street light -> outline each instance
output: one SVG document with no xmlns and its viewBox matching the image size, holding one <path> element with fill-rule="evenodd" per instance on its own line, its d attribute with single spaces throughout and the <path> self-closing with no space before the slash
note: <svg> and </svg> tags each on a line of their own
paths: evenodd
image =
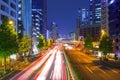
<svg viewBox="0 0 120 80">
<path fill-rule="evenodd" d="M 9 24 L 12 25 L 13 25 L 14 22 L 11 20 L 9 20 Z"/>
<path fill-rule="evenodd" d="M 101 29 L 101 34 L 104 35 L 105 34 L 105 30 L 103 29 Z"/>
</svg>

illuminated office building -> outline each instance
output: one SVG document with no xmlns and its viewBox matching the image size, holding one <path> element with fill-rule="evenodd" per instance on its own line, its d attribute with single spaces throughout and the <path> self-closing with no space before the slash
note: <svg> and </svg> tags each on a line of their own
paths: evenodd
<svg viewBox="0 0 120 80">
<path fill-rule="evenodd" d="M 90 0 L 90 24 L 100 24 L 101 22 L 101 0 Z"/>
<path fill-rule="evenodd" d="M 120 56 L 120 0 L 108 0 L 109 2 L 108 3 L 109 7 L 108 5 L 109 12 L 108 10 L 109 18 L 109 34 L 111 38 L 112 38 L 114 43 L 113 48 L 113 50 L 117 56 Z"/>
<path fill-rule="evenodd" d="M 47 21 L 47 0 L 33 0 L 32 3 L 32 36 L 34 37 L 38 37 L 39 34 L 45 35 L 43 36 L 46 37 L 46 33 Z"/>
<path fill-rule="evenodd" d="M 30 38 L 31 34 L 32 20 L 32 1 L 30 0 L 18 0 L 18 33 L 21 33 L 23 30 L 24 28 L 24 35 L 28 35 Z"/>
<path fill-rule="evenodd" d="M 18 3 L 17 0 L 0 0 L 0 24 L 1 24 L 3 19 L 5 18 L 9 18 L 9 19 L 14 21 L 15 28 L 17 29 L 17 7 Z"/>
</svg>

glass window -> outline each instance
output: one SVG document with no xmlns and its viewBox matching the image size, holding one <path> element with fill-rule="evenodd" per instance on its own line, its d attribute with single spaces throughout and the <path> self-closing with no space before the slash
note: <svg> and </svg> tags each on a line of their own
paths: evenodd
<svg viewBox="0 0 120 80">
<path fill-rule="evenodd" d="M 18 7 L 21 8 L 21 4 L 18 4 Z"/>
<path fill-rule="evenodd" d="M 3 0 L 4 2 L 8 4 L 9 2 L 9 0 Z"/>
<path fill-rule="evenodd" d="M 1 5 L 1 10 L 6 12 L 9 13 L 9 8 L 4 5 Z"/>
<path fill-rule="evenodd" d="M 10 5 L 12 8 L 16 10 L 16 5 L 12 3 Z"/>
<path fill-rule="evenodd" d="M 11 10 L 10 15 L 16 18 L 16 14 L 13 10 L 12 12 Z"/>
</svg>

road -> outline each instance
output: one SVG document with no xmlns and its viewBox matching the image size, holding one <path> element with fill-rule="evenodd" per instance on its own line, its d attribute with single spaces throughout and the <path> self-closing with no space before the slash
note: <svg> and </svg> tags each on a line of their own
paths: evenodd
<svg viewBox="0 0 120 80">
<path fill-rule="evenodd" d="M 22 71 L 14 76 L 15 77 L 13 77 L 9 80 L 67 80 L 67 75 L 66 68 L 65 59 L 62 52 L 64 51 L 61 50 L 62 46 L 63 45 L 60 45 L 56 46 L 52 49 L 45 54 L 47 55 L 45 55 L 41 58 L 38 59 Z"/>
<path fill-rule="evenodd" d="M 83 53 L 79 51 L 73 50 L 75 51 L 71 51 L 69 52 L 74 53 L 70 55 L 77 57 L 75 58 L 78 59 L 79 69 L 81 73 L 84 77 L 85 80 L 120 80 L 120 69 L 115 68 L 111 67 L 109 67 L 106 65 L 101 63 L 98 59 Z"/>
</svg>

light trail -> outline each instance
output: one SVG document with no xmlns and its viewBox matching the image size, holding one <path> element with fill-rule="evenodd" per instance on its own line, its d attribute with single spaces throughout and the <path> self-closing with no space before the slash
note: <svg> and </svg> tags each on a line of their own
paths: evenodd
<svg viewBox="0 0 120 80">
<path fill-rule="evenodd" d="M 47 61 L 44 68 L 41 73 L 36 75 L 34 79 L 35 80 L 46 80 L 48 73 L 51 67 L 55 57 L 55 55 L 57 51 L 57 49 L 55 50 L 54 51 L 51 56 Z"/>
<path fill-rule="evenodd" d="M 31 75 L 37 70 L 41 67 L 48 58 L 56 48 L 54 48 L 54 49 L 47 53 L 46 52 L 46 56 L 41 59 L 43 60 L 39 60 L 39 59 L 32 64 L 28 67 L 26 68 L 18 74 L 16 75 L 12 78 L 9 80 L 28 80 Z"/>
<path fill-rule="evenodd" d="M 61 52 L 59 50 L 56 55 L 55 65 L 53 75 L 52 80 L 61 80 L 62 78 L 62 73 L 61 75 L 62 71 L 62 61 Z"/>
</svg>

